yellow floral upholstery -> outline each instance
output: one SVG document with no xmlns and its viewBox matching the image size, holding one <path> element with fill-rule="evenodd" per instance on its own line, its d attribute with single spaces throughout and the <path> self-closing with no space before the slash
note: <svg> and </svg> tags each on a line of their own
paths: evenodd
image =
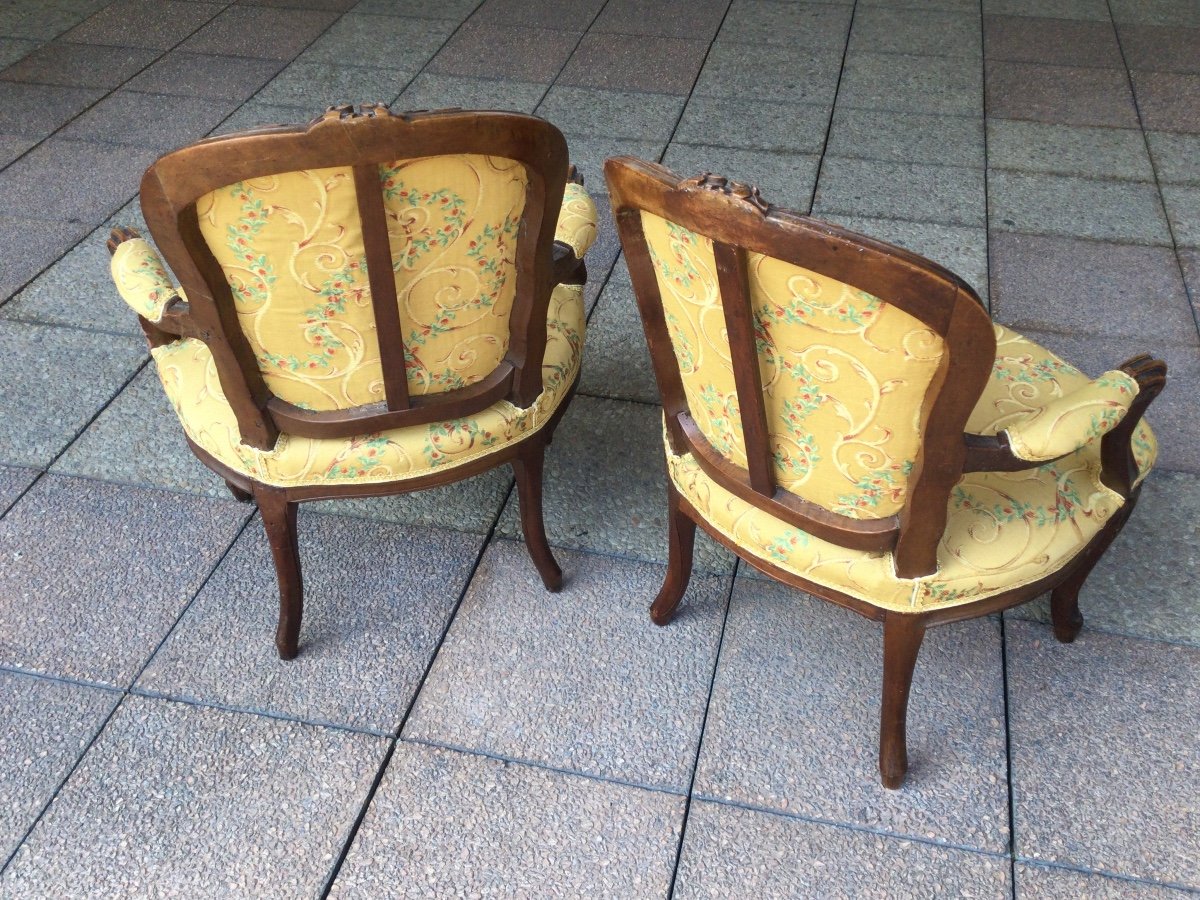
<svg viewBox="0 0 1200 900">
<path fill-rule="evenodd" d="M 552 294 L 547 323 L 547 342 L 543 366 L 544 389 L 532 406 L 522 409 L 501 400 L 475 416 L 425 425 L 411 426 L 350 438 L 310 439 L 283 434 L 271 451 L 261 451 L 242 443 L 234 414 L 224 396 L 211 355 L 205 344 L 192 338 L 176 341 L 152 350 L 162 384 L 190 439 L 222 463 L 259 482 L 282 487 L 310 486 L 352 479 L 360 483 L 403 481 L 437 470 L 452 468 L 505 448 L 514 440 L 542 428 L 565 397 L 577 373 L 583 343 L 585 320 L 581 286 L 559 285 Z"/>
<path fill-rule="evenodd" d="M 761 376 L 778 485 L 810 501 L 848 517 L 865 519 L 891 516 L 903 508 L 908 478 L 921 441 L 919 409 L 944 352 L 944 341 L 926 325 L 892 304 L 822 274 L 757 253 L 750 253 L 747 261 Z M 713 447 L 739 466 L 746 467 L 746 454 L 711 240 L 644 211 L 641 220 L 655 269 L 668 327 L 692 417 Z"/>
<path fill-rule="evenodd" d="M 243 328 L 270 389 L 283 400 L 313 410 L 339 409 L 383 401 L 383 382 L 352 169 L 343 167 L 282 174 L 239 182 L 209 194 L 197 203 L 201 231 L 231 284 Z M 528 184 L 525 167 L 512 160 L 475 154 L 408 159 L 379 167 L 405 344 L 409 394 L 416 396 L 465 387 L 487 376 L 507 353 L 508 320 L 515 292 L 515 244 Z M 580 256 L 595 237 L 595 214 L 589 198 L 570 191 L 560 214 Z"/>
<path fill-rule="evenodd" d="M 165 306 L 181 293 L 173 284 L 160 257 L 152 246 L 144 239 L 138 238 L 119 243 L 113 254 L 110 265 L 111 275 L 121 296 L 138 314 L 155 323 L 161 321 Z"/>
<path fill-rule="evenodd" d="M 577 259 L 582 258 L 597 236 L 597 213 L 593 201 L 583 186 L 569 181 L 565 187 L 563 202 L 555 233 L 555 240 L 564 242 L 572 248 Z"/>
<path fill-rule="evenodd" d="M 884 609 L 913 612 L 963 604 L 1033 582 L 1058 570 L 1071 560 L 1122 505 L 1123 499 L 1100 482 L 1100 442 L 1093 439 L 1064 459 L 1016 473 L 978 472 L 965 475 L 951 493 L 948 524 L 938 548 L 938 571 L 917 579 L 902 579 L 895 576 L 891 554 L 850 550 L 812 536 L 739 499 L 711 480 L 690 455 L 674 456 L 667 446 L 668 467 L 673 484 L 715 530 L 752 556 L 809 581 L 839 591 Z M 1057 397 L 1088 385 L 1089 379 L 1032 342 L 998 326 L 1002 338 L 992 382 L 971 419 L 979 433 L 995 433 L 996 424 L 1015 423 L 1009 404 L 1020 398 L 1031 416 L 1047 404 L 1033 401 Z M 1135 432 L 1134 447 L 1142 480 L 1153 465 L 1157 442 L 1144 421 Z"/>
</svg>

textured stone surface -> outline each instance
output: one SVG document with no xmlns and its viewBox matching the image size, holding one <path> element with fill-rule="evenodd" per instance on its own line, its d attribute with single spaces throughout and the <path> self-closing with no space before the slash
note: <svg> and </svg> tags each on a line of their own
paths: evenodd
<svg viewBox="0 0 1200 900">
<path fill-rule="evenodd" d="M 1176 244 L 1181 247 L 1200 248 L 1200 186 L 1164 185 L 1162 189 L 1162 196 Z"/>
<path fill-rule="evenodd" d="M 1018 61 L 1066 66 L 1123 68 L 1123 62 L 1112 23 L 1001 16 L 988 16 L 984 18 L 985 46 L 989 60 Z"/>
<path fill-rule="evenodd" d="M 970 65 L 982 55 L 980 19 L 977 10 L 953 11 L 942 9 L 892 9 L 889 5 L 865 6 L 855 13 L 849 44 L 849 52 L 900 53 L 967 58 L 963 65 Z"/>
<path fill-rule="evenodd" d="M 688 102 L 673 138 L 675 143 L 695 144 L 807 154 L 821 153 L 829 120 L 829 111 L 824 105 L 790 104 L 693 95 Z"/>
<path fill-rule="evenodd" d="M 8 672 L 0 671 L 0 860 L 7 859 L 59 787 L 120 697 L 118 693 Z"/>
<path fill-rule="evenodd" d="M 330 894 L 337 898 L 372 898 L 415 896 L 527 896 L 640 898 L 664 896 L 668 890 L 683 818 L 684 799 L 666 794 L 595 781 L 451 751 L 400 743 Z"/>
<path fill-rule="evenodd" d="M 988 165 L 996 168 L 1092 177 L 1153 181 L 1155 176 L 1146 149 L 1145 140 L 1140 130 L 1064 126 L 1033 122 L 992 119 L 988 123 Z"/>
<path fill-rule="evenodd" d="M 190 143 L 202 137 L 228 115 L 234 104 L 228 100 L 210 100 L 192 97 L 182 104 L 177 98 L 119 89 L 100 101 L 62 130 L 60 137 L 75 141 L 109 141 L 122 144 L 153 147 L 160 153 Z"/>
<path fill-rule="evenodd" d="M 630 41 L 627 36 L 598 33 L 585 35 L 557 78 L 559 84 L 601 88 L 620 91 L 651 91 L 686 95 L 690 92 L 708 50 L 707 42 L 663 37 L 650 41 Z"/>
<path fill-rule="evenodd" d="M 297 62 L 290 65 L 255 95 L 255 102 L 283 106 L 307 107 L 311 110 L 311 116 L 315 116 L 333 103 L 380 103 L 391 104 L 411 80 L 414 73 L 409 70 L 318 62 Z"/>
<path fill-rule="evenodd" d="M 985 162 L 983 123 L 975 117 L 931 115 L 854 108 L 841 106 L 835 109 L 826 152 L 832 157 L 845 157 L 983 168 Z"/>
<path fill-rule="evenodd" d="M 729 178 L 758 185 L 769 202 L 804 213 L 809 207 L 818 169 L 819 157 L 815 155 L 780 153 L 736 148 L 703 146 L 684 144 L 671 144 L 663 161 L 667 166 L 685 178 L 703 172 L 716 172 Z"/>
<path fill-rule="evenodd" d="M 628 399 L 654 404 L 661 402 L 633 289 L 627 280 L 613 275 L 600 297 L 596 311 L 589 321 L 580 388 L 585 394 L 618 399 Z"/>
<path fill-rule="evenodd" d="M 1200 133 L 1200 74 L 1133 71 L 1131 75 L 1143 126 L 1147 129 L 1193 133 Z"/>
<path fill-rule="evenodd" d="M 1175 889 L 1159 885 L 1142 883 L 1100 875 L 1017 862 L 1015 867 L 1016 887 L 1016 897 L 1022 900 L 1037 898 L 1044 900 L 1074 900 L 1085 897 L 1095 900 L 1181 900 L 1185 897 L 1195 897 L 1194 892 Z"/>
<path fill-rule="evenodd" d="M 243 101 L 252 95 L 281 69 L 281 61 L 207 55 L 178 51 L 166 55 L 128 84 L 128 89 L 155 94 L 204 97 L 215 99 Z"/>
<path fill-rule="evenodd" d="M 421 74 L 411 82 L 394 104 L 396 109 L 432 109 L 458 106 L 465 109 L 497 109 L 531 113 L 548 90 L 544 84 L 429 74 Z M 565 121 L 557 121 L 559 127 L 566 127 Z"/>
<path fill-rule="evenodd" d="M 239 896 L 278 897 L 314 896 L 320 892 L 382 761 L 386 744 L 381 738 L 130 696 L 121 706 L 0 880 L 0 891 L 8 895 L 72 897 L 171 894 L 193 897 Z"/>
<path fill-rule="evenodd" d="M 701 750 L 695 788 L 699 796 L 996 852 L 1006 851 L 1009 835 L 999 623 L 989 618 L 933 628 L 926 635 L 915 673 L 908 715 L 909 774 L 902 791 L 891 791 L 880 786 L 877 762 L 882 643 L 879 624 L 772 582 L 739 578 L 734 591 Z"/>
<path fill-rule="evenodd" d="M 1192 135 L 1161 132 L 1148 132 L 1147 137 L 1157 173 L 1161 183 L 1177 183 L 1200 184 L 1200 135 Z"/>
<path fill-rule="evenodd" d="M 1123 52 L 1129 68 L 1136 70 L 1169 71 L 1200 73 L 1200 60 L 1195 50 L 1200 44 L 1200 27 L 1153 25 L 1123 24 L 1118 28 Z M 1195 25 L 1200 26 L 1200 17 Z"/>
<path fill-rule="evenodd" d="M 107 6 L 65 34 L 63 39 L 75 43 L 167 49 L 173 46 L 221 12 L 221 6 L 213 4 L 182 2 L 178 0 L 120 0 Z"/>
<path fill-rule="evenodd" d="M 405 737 L 686 794 L 698 744 L 730 579 L 696 575 L 675 621 L 665 628 L 652 624 L 647 611 L 662 582 L 662 567 L 576 553 L 559 553 L 566 584 L 558 595 L 545 591 L 521 544 L 500 541 L 488 549 L 405 728 Z"/>
<path fill-rule="evenodd" d="M 250 509 L 244 506 L 49 475 L 41 479 L 0 521 L 0 547 L 4 548 L 5 565 L 0 570 L 0 665 L 40 673 L 126 687 L 171 627 L 237 533 Z"/>
<path fill-rule="evenodd" d="M 158 55 L 156 51 L 142 48 L 120 47 L 103 47 L 61 42 L 45 44 L 2 72 L 5 81 L 24 81 L 42 84 L 52 84 L 81 87 L 115 88 L 150 64 Z"/>
<path fill-rule="evenodd" d="M 694 94 L 754 100 L 813 104 L 825 106 L 832 104 L 837 87 L 841 49 L 815 48 L 800 49 L 792 46 L 751 46 L 732 44 L 713 44 L 694 88 Z"/>
<path fill-rule="evenodd" d="M 814 216 L 835 213 L 934 222 L 951 225 L 982 227 L 985 223 L 984 170 L 868 160 L 828 157 L 824 158 L 813 206 Z"/>
<path fill-rule="evenodd" d="M 590 28 L 593 32 L 613 32 L 630 35 L 658 35 L 705 40 L 711 39 L 720 27 L 728 5 L 727 0 L 609 0 Z"/>
<path fill-rule="evenodd" d="M 1126 72 L 1111 68 L 1075 68 L 1027 63 L 994 61 L 987 65 L 987 108 L 989 117 L 1023 119 L 1067 125 L 1137 128 L 1139 123 Z"/>
<path fill-rule="evenodd" d="M 809 822 L 705 801 L 694 801 L 690 809 L 674 894 L 678 898 L 785 897 L 921 897 L 944 896 L 983 898 L 1009 897 L 1009 863 L 1005 859 Z"/>
<path fill-rule="evenodd" d="M 839 106 L 930 114 L 978 116 L 982 114 L 982 74 L 979 68 L 952 57 L 932 57 L 902 54 L 860 53 L 848 54 L 838 93 Z"/>
<path fill-rule="evenodd" d="M 990 227 L 1000 230 L 1082 237 L 1147 244 L 1171 244 L 1158 191 L 1151 184 L 1095 180 L 1073 177 L 994 171 L 989 174 L 988 185 Z"/>
<path fill-rule="evenodd" d="M 137 339 L 10 321 L 0 323 L 0 354 L 7 361 L 0 382 L 0 461 L 32 466 L 46 466 L 137 369 L 146 355 L 144 342 Z M 67 366 L 51 367 L 47 361 L 79 359 L 88 359 L 87 369 Z"/>
<path fill-rule="evenodd" d="M 0 515 L 7 509 L 38 476 L 38 470 L 8 466 L 0 466 Z"/>
<path fill-rule="evenodd" d="M 0 214 L 0 237 L 6 248 L 5 266 L 0 269 L 0 304 L 58 258 L 79 240 L 88 228 L 79 222 L 56 221 L 19 217 Z"/>
<path fill-rule="evenodd" d="M 430 60 L 454 30 L 456 22 L 424 18 L 383 17 L 348 14 L 337 21 L 297 58 L 300 63 L 319 63 L 399 69 L 414 73 Z"/>
<path fill-rule="evenodd" d="M 1085 631 L 1072 645 L 1057 644 L 1042 626 L 1014 621 L 1007 625 L 1008 679 L 1016 849 L 1020 856 L 1200 887 L 1200 832 L 1195 828 L 1200 787 L 1200 650 Z"/>
<path fill-rule="evenodd" d="M 477 27 L 469 24 L 461 29 L 445 44 L 432 61 L 428 71 L 439 74 L 499 78 L 521 81 L 548 83 L 554 79 L 567 61 L 577 41 L 577 36 L 570 32 L 541 28 L 515 27 Z"/>
<path fill-rule="evenodd" d="M 816 47 L 843 47 L 849 29 L 852 9 L 846 6 L 800 3 L 779 3 L 768 0 L 740 0 L 725 18 L 716 39 L 721 43 L 738 43 L 750 45 L 774 45 L 789 46 L 798 33 L 804 35 L 806 45 Z"/>
<path fill-rule="evenodd" d="M 277 581 L 262 522 L 252 521 L 138 680 L 137 690 L 244 710 L 380 733 L 396 732 L 465 585 L 482 540 L 474 536 L 327 516 L 307 515 L 302 511 L 298 525 L 305 592 L 305 607 L 298 659 L 285 663 L 278 658 L 273 640 L 278 612 Z"/>
<path fill-rule="evenodd" d="M 544 478 L 544 513 L 548 538 L 554 546 L 587 550 L 662 563 L 667 561 L 666 469 L 663 457 L 661 410 L 655 406 L 577 396 L 566 414 L 547 453 Z M 697 534 L 695 564 L 699 570 L 723 573 L 731 571 L 733 557 L 702 534 Z M 521 537 L 516 493 L 509 500 L 497 526 L 497 534 L 509 537 Z"/>
<path fill-rule="evenodd" d="M 1045 0 L 983 0 L 983 10 L 985 14 L 1039 17 L 1050 17 L 1076 20 L 1109 21 L 1111 17 L 1106 0 L 1054 0 L 1050 3 Z"/>
<path fill-rule="evenodd" d="M 47 137 L 66 122 L 90 106 L 105 93 L 103 89 L 59 86 L 0 81 L 0 131 L 37 138 Z"/>
<path fill-rule="evenodd" d="M 276 9 L 246 6 L 229 6 L 181 45 L 182 49 L 191 52 L 271 59 L 289 60 L 306 47 L 337 19 L 337 13 L 325 10 Z"/>
<path fill-rule="evenodd" d="M 665 142 L 669 140 L 684 104 L 683 98 L 675 95 L 656 93 L 639 93 L 566 86 L 554 86 L 537 107 L 537 114 L 577 133 Z"/>
</svg>

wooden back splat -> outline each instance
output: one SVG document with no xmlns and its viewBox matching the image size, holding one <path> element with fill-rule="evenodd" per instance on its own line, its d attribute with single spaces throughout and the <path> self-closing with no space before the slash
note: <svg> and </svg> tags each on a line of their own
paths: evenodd
<svg viewBox="0 0 1200 900">
<path fill-rule="evenodd" d="M 345 437 L 473 415 L 503 398 L 527 408 L 542 391 L 541 368 L 545 346 L 545 321 L 554 278 L 554 233 L 568 172 L 567 149 L 560 131 L 541 119 L 517 114 L 452 110 L 393 114 L 383 105 L 336 106 L 305 126 L 276 126 L 209 139 L 163 156 L 148 169 L 140 186 L 143 212 L 157 245 L 188 295 L 187 310 L 180 310 L 195 335 L 206 342 L 213 355 L 222 388 L 236 416 L 243 442 L 264 450 L 273 447 L 280 432 L 315 438 Z M 229 282 L 200 232 L 196 202 L 214 190 L 252 178 L 301 170 L 350 166 L 354 175 L 383 374 L 385 402 L 332 411 L 310 411 L 280 399 L 270 391 L 239 324 Z M 458 154 L 488 155 L 515 160 L 524 165 L 529 180 L 516 249 L 515 286 L 506 357 L 488 376 L 466 387 L 415 397 L 409 395 L 404 353 L 404 325 L 398 304 L 378 166 L 395 160 Z"/>
<path fill-rule="evenodd" d="M 706 474 L 731 493 L 776 517 L 822 539 L 856 550 L 893 551 L 898 576 L 917 577 L 936 571 L 936 548 L 945 528 L 949 493 L 962 475 L 968 454 L 963 428 L 986 383 L 994 359 L 995 341 L 990 319 L 974 291 L 954 274 L 908 251 L 770 206 L 755 188 L 709 174 L 683 180 L 661 166 L 621 156 L 605 164 L 611 200 L 662 397 L 669 441 L 675 453 L 691 453 Z M 822 274 L 881 298 L 922 321 L 944 340 L 945 350 L 924 398 L 921 414 L 922 440 L 909 480 L 903 508 L 898 514 L 880 519 L 853 519 L 816 504 L 777 486 L 761 378 L 747 270 L 747 253 L 761 253 Z M 691 417 L 666 323 L 658 283 L 641 223 L 643 210 L 712 239 L 748 467 L 735 465 L 710 444 Z"/>
</svg>

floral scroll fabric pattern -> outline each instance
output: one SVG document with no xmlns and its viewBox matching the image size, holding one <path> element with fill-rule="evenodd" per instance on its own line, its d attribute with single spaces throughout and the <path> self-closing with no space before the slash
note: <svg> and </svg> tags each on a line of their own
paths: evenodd
<svg viewBox="0 0 1200 900">
<path fill-rule="evenodd" d="M 110 272 L 121 296 L 136 312 L 152 322 L 160 322 L 167 302 L 182 294 L 173 284 L 159 255 L 147 241 L 139 238 L 122 242 L 114 251 L 110 264 Z"/>
</svg>

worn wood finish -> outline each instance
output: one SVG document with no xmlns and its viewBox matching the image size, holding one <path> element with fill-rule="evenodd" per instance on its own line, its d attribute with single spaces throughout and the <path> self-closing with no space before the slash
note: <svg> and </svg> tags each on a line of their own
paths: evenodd
<svg viewBox="0 0 1200 900">
<path fill-rule="evenodd" d="M 985 387 L 996 351 L 991 323 L 973 290 L 949 271 L 909 252 L 770 205 L 756 189 L 709 174 L 681 180 L 660 166 L 623 156 L 605 164 L 610 195 L 662 397 L 669 445 L 676 454 L 690 453 L 707 476 L 744 501 L 818 537 L 850 549 L 891 551 L 898 577 L 916 578 L 936 571 L 936 550 L 946 528 L 948 495 L 964 473 L 974 471 L 1022 471 L 1041 465 L 1016 458 L 1005 435 L 985 436 L 965 433 L 964 425 Z M 753 313 L 745 299 L 744 262 L 746 252 L 757 252 L 817 271 L 886 300 L 924 322 L 945 340 L 945 353 L 921 407 L 922 443 L 911 475 L 905 505 L 899 515 L 877 520 L 850 520 L 770 485 L 755 458 L 764 455 L 761 384 L 753 381 L 759 365 L 753 342 Z M 1072 561 L 1038 581 L 973 602 L 921 612 L 896 612 L 797 576 L 744 550 L 717 530 L 670 485 L 669 492 L 669 564 L 664 583 L 650 610 L 657 624 L 668 623 L 685 590 L 690 573 L 696 524 L 749 564 L 781 582 L 884 623 L 884 667 L 880 712 L 879 772 L 885 787 L 899 788 L 908 769 L 906 718 L 912 677 L 925 631 L 930 627 L 991 614 L 1052 591 L 1056 636 L 1071 641 L 1082 623 L 1077 604 L 1079 588 L 1126 521 L 1137 500 L 1131 438 L 1139 420 L 1166 380 L 1164 363 L 1143 355 L 1122 366 L 1139 383 L 1139 394 L 1122 423 L 1101 440 L 1104 482 L 1127 501 Z M 742 469 L 712 447 L 691 418 L 666 324 L 657 279 L 640 221 L 644 210 L 712 238 L 749 465 Z"/>
<path fill-rule="evenodd" d="M 437 111 L 394 115 L 383 106 L 335 107 L 307 125 L 273 127 L 206 140 L 162 157 L 147 171 L 142 183 L 142 208 L 157 245 L 189 297 L 170 301 L 159 324 L 140 319 L 152 347 L 186 336 L 204 341 L 212 352 L 224 393 L 235 413 L 244 443 L 270 450 L 281 433 L 314 438 L 345 437 L 472 416 L 502 399 L 526 408 L 541 392 L 547 311 L 552 288 L 559 283 L 584 284 L 587 270 L 569 247 L 552 240 L 568 176 L 582 183 L 572 166 L 569 172 L 564 138 L 550 123 L 529 116 L 486 112 Z M 353 169 L 384 376 L 385 402 L 317 413 L 283 401 L 268 390 L 239 325 L 228 282 L 199 231 L 195 202 L 215 189 L 249 178 L 304 169 L 346 167 Z M 491 374 L 468 387 L 417 397 L 410 396 L 404 369 L 403 324 L 396 294 L 379 174 L 379 164 L 445 154 L 483 154 L 518 160 L 530 176 L 515 252 L 516 290 L 510 322 L 508 354 Z M 280 590 L 280 614 L 276 642 L 282 659 L 297 655 L 303 607 L 303 586 L 296 529 L 297 504 L 309 500 L 393 495 L 449 484 L 509 463 L 516 470 L 523 525 L 530 553 L 548 589 L 557 590 L 563 578 L 546 539 L 541 509 L 543 453 L 578 387 L 578 374 L 555 412 L 540 429 L 464 465 L 390 483 L 333 482 L 294 488 L 267 485 L 233 470 L 187 439 L 197 458 L 223 478 L 236 499 L 256 499 L 273 553 Z M 108 249 L 139 235 L 131 229 L 114 229 Z"/>
</svg>

